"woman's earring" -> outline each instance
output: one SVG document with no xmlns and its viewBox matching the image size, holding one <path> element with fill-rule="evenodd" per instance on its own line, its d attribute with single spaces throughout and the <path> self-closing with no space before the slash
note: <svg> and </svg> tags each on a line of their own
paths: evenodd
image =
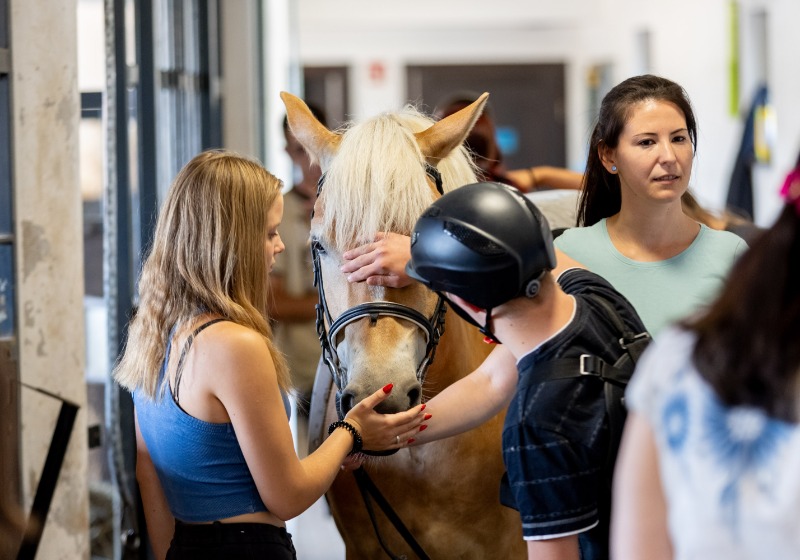
<svg viewBox="0 0 800 560">
<path fill-rule="evenodd" d="M 617 167 L 614 165 L 612 165 L 611 171 L 614 172 L 618 171 L 617 170 Z"/>
</svg>

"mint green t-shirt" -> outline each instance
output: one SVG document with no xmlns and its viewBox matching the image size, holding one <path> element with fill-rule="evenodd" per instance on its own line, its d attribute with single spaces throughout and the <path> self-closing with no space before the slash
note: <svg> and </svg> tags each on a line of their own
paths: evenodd
<svg viewBox="0 0 800 560">
<path fill-rule="evenodd" d="M 639 262 L 622 255 L 614 246 L 607 231 L 606 220 L 602 220 L 591 226 L 568 229 L 555 240 L 556 247 L 608 281 L 633 304 L 651 335 L 655 337 L 665 327 L 692 314 L 711 302 L 718 293 L 732 264 L 747 248 L 745 241 L 730 232 L 714 230 L 702 224 L 699 234 L 686 250 L 672 258 L 655 262 Z"/>
</svg>

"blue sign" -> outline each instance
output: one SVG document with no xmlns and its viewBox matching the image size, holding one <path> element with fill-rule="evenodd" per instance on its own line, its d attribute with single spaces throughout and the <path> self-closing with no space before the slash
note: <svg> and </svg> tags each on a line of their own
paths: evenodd
<svg viewBox="0 0 800 560">
<path fill-rule="evenodd" d="M 0 244 L 0 338 L 11 337 L 15 336 L 14 311 L 14 274 L 13 245 Z"/>
<path fill-rule="evenodd" d="M 505 155 L 509 155 L 516 154 L 519 149 L 519 134 L 516 128 L 508 126 L 498 126 L 496 130 L 496 140 L 501 153 Z"/>
</svg>

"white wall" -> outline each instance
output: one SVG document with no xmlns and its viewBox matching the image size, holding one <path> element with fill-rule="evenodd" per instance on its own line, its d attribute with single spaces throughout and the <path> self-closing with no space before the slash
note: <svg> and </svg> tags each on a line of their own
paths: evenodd
<svg viewBox="0 0 800 560">
<path fill-rule="evenodd" d="M 401 3 L 371 2 L 367 0 L 298 0 L 299 61 L 305 65 L 350 65 L 351 117 L 358 118 L 398 108 L 406 101 L 405 65 L 413 64 L 520 63 L 563 62 L 567 69 L 567 150 L 569 167 L 582 170 L 588 133 L 586 75 L 591 64 L 613 63 L 615 83 L 646 70 L 673 79 L 685 87 L 694 103 L 700 129 L 698 153 L 692 185 L 703 202 L 715 208 L 724 204 L 731 167 L 738 149 L 743 121 L 729 112 L 729 0 L 671 0 L 667 2 L 643 2 L 639 0 L 575 0 L 556 2 L 545 0 L 458 0 L 409 0 Z M 780 179 L 800 151 L 800 109 L 796 92 L 800 91 L 800 44 L 793 35 L 800 13 L 799 0 L 740 0 L 743 44 L 741 99 L 742 112 L 749 104 L 757 73 L 745 53 L 751 50 L 747 27 L 751 13 L 761 8 L 769 12 L 770 63 L 767 71 L 779 124 L 773 163 L 756 169 L 756 220 L 763 224 L 771 221 L 780 205 L 775 193 Z M 643 54 L 637 46 L 637 35 L 646 29 L 651 36 L 650 68 L 642 67 Z M 384 80 L 371 79 L 370 68 L 376 61 L 385 67 Z"/>
</svg>

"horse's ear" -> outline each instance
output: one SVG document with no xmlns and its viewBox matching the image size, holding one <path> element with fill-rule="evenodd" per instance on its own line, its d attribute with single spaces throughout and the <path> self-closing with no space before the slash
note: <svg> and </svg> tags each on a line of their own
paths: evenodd
<svg viewBox="0 0 800 560">
<path fill-rule="evenodd" d="M 331 131 L 316 118 L 306 104 L 299 98 L 287 92 L 281 92 L 280 95 L 286 107 L 288 123 L 292 133 L 311 156 L 314 161 L 318 162 L 323 166 L 327 166 L 327 162 L 337 153 L 341 136 Z"/>
<path fill-rule="evenodd" d="M 428 163 L 435 165 L 464 141 L 485 107 L 489 94 L 485 92 L 475 101 L 466 107 L 444 118 L 425 130 L 415 134 L 419 146 Z"/>
</svg>

